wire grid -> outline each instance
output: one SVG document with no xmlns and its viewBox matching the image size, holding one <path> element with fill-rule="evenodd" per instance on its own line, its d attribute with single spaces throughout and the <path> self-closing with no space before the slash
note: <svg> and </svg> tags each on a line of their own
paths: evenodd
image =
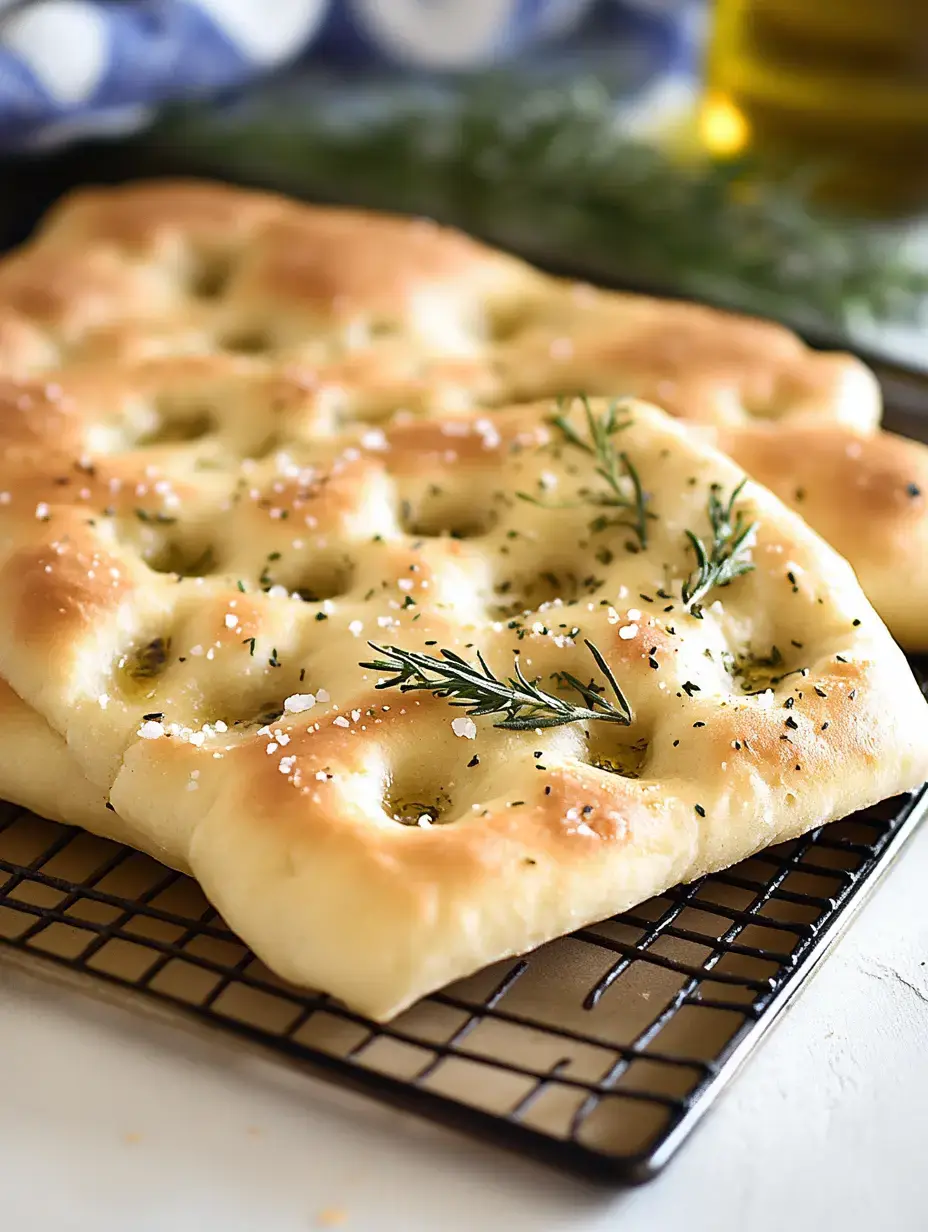
<svg viewBox="0 0 928 1232">
<path fill-rule="evenodd" d="M 46 821 L 9 804 L 0 805 L 0 941 L 171 1004 L 383 1098 L 579 1172 L 631 1184 L 655 1175 L 820 956 L 827 940 L 928 807 L 928 788 L 766 851 L 727 871 L 668 892 L 620 916 L 552 943 L 524 958 L 496 965 L 423 1000 L 387 1026 L 370 1022 L 323 995 L 308 994 L 283 984 L 229 931 L 191 880 L 124 846 Z"/>
</svg>

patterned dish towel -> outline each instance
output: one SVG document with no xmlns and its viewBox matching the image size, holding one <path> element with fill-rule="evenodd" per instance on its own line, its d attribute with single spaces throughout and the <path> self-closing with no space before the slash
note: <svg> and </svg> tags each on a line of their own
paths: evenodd
<svg viewBox="0 0 928 1232">
<path fill-rule="evenodd" d="M 688 76 L 694 63 L 701 5 L 698 0 L 26 0 L 0 0 L 0 149 L 42 149 L 84 136 L 123 133 L 144 125 L 163 103 L 232 91 L 294 62 L 344 66 L 403 74 L 467 73 L 516 57 L 547 64 L 553 60 L 571 70 L 605 65 L 620 94 L 634 97 L 661 80 Z"/>
</svg>

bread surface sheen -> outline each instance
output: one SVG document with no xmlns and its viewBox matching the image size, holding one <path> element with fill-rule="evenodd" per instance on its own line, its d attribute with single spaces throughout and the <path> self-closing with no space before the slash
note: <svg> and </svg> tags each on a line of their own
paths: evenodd
<svg viewBox="0 0 928 1232">
<path fill-rule="evenodd" d="M 0 728 L 17 732 L 17 766 L 0 769 L 0 787 L 36 808 L 138 846 L 193 874 L 230 925 L 284 978 L 330 992 L 377 1019 L 391 1016 L 427 991 L 921 782 L 928 774 L 927 710 L 906 662 L 845 562 L 775 497 L 685 425 L 640 400 L 551 400 L 578 381 L 609 395 L 688 391 L 673 408 L 719 436 L 775 419 L 774 430 L 870 432 L 880 413 L 872 378 L 853 359 L 815 355 L 778 327 L 558 284 L 514 260 L 429 224 L 315 209 L 211 185 L 173 184 L 85 193 L 63 203 L 27 248 L 0 266 L 0 676 Z M 516 673 L 576 703 L 575 679 L 614 695 L 587 643 L 603 657 L 631 708 L 630 724 L 591 720 L 510 732 L 427 691 L 387 689 L 370 642 L 439 657 L 446 649 L 504 679 Z M 744 551 L 753 568 L 692 604 L 683 601 L 698 561 L 691 536 L 712 547 L 711 500 L 735 500 L 734 514 L 757 524 Z M 612 482 L 591 446 L 593 425 L 610 423 Z M 29 784 L 53 765 L 41 791 Z"/>
</svg>

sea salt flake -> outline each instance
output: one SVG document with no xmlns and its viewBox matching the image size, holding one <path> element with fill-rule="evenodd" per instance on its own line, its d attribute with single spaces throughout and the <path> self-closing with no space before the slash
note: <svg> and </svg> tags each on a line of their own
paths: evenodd
<svg viewBox="0 0 928 1232">
<path fill-rule="evenodd" d="M 300 713 L 309 709 L 316 704 L 316 696 L 311 693 L 305 693 L 301 694 L 294 694 L 284 700 L 284 710 L 288 713 Z"/>
<path fill-rule="evenodd" d="M 373 428 L 364 433 L 361 438 L 361 442 L 365 449 L 372 450 L 385 450 L 388 445 L 387 439 L 384 433 L 381 429 Z"/>
<path fill-rule="evenodd" d="M 475 739 L 477 732 L 477 728 L 475 722 L 470 717 L 460 716 L 452 720 L 451 725 L 453 731 L 456 736 L 470 740 Z"/>
</svg>

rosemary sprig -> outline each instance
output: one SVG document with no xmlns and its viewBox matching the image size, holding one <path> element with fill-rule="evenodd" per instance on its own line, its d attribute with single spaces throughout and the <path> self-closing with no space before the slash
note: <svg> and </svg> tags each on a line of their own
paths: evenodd
<svg viewBox="0 0 928 1232">
<path fill-rule="evenodd" d="M 916 321 L 928 288 L 928 270 L 908 257 L 896 237 L 830 214 L 811 203 L 804 169 L 791 182 L 763 177 L 755 166 L 700 157 L 686 160 L 628 134 L 618 122 L 610 85 L 591 77 L 540 83 L 508 66 L 504 71 L 424 84 L 412 74 L 389 82 L 372 77 L 367 84 L 323 72 L 272 80 L 229 109 L 201 103 L 181 107 L 132 144 L 134 173 L 191 171 L 268 184 L 319 200 L 331 200 L 334 184 L 341 202 L 430 215 L 546 260 L 588 270 L 600 281 L 615 279 L 707 298 L 719 304 L 774 316 L 809 329 L 854 331 L 862 319 Z"/>
<path fill-rule="evenodd" d="M 548 692 L 524 675 L 519 660 L 515 659 L 515 676 L 502 680 L 492 673 L 481 652 L 477 651 L 478 668 L 449 649 L 440 649 L 441 657 L 370 642 L 371 647 L 381 658 L 361 663 L 361 667 L 395 674 L 377 684 L 378 689 L 399 688 L 402 693 L 426 689 L 437 697 L 451 699 L 451 705 L 466 707 L 470 716 L 506 715 L 493 726 L 516 731 L 556 727 L 580 721 L 600 720 L 628 726 L 633 720 L 632 710 L 612 672 L 599 650 L 588 639 L 585 644 L 616 698 L 617 705 L 604 696 L 606 689 L 591 682 L 586 685 L 570 672 L 553 673 L 554 680 L 575 690 L 583 700 L 582 705 Z"/>
<path fill-rule="evenodd" d="M 742 510 L 735 515 L 734 506 L 746 483 L 744 478 L 733 491 L 726 504 L 721 497 L 721 484 L 711 484 L 708 502 L 708 514 L 713 536 L 709 547 L 690 530 L 685 531 L 696 556 L 696 570 L 683 582 L 682 597 L 684 605 L 695 617 L 702 618 L 701 600 L 715 587 L 726 585 L 737 577 L 753 570 L 756 566 L 748 557 L 759 522 L 747 522 Z"/>
<path fill-rule="evenodd" d="M 637 470 L 625 451 L 618 451 L 612 437 L 632 425 L 633 420 L 620 417 L 621 403 L 611 401 L 601 415 L 594 414 L 588 397 L 579 395 L 584 412 L 587 436 L 579 434 L 562 409 L 551 421 L 560 431 L 568 443 L 581 449 L 596 459 L 596 472 L 607 484 L 608 490 L 601 492 L 585 491 L 581 493 L 587 502 L 628 511 L 632 515 L 629 519 L 600 517 L 591 524 L 591 530 L 598 531 L 610 526 L 621 526 L 633 531 L 637 540 L 636 550 L 643 550 L 648 544 L 647 520 L 654 517 L 646 508 L 649 497 L 643 490 Z M 518 493 L 521 498 L 543 506 L 545 502 L 525 493 Z M 631 499 L 626 493 L 625 482 L 630 482 L 632 490 Z"/>
</svg>

